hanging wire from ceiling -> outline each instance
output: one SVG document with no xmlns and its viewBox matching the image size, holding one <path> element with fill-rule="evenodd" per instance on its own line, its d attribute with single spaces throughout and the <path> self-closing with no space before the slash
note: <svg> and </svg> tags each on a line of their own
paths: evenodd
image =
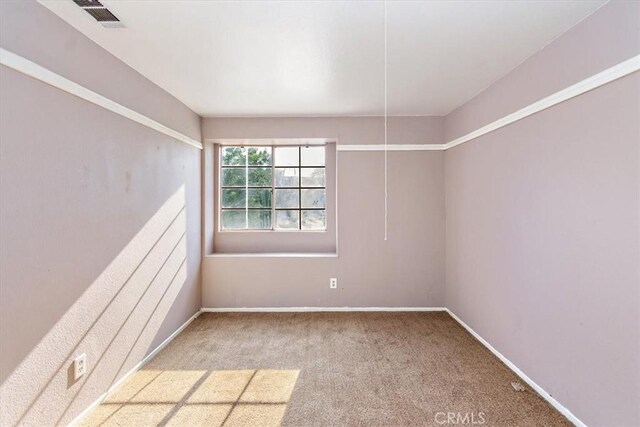
<svg viewBox="0 0 640 427">
<path fill-rule="evenodd" d="M 387 241 L 388 237 L 388 146 L 387 148 L 388 138 L 387 95 L 387 0 L 384 0 L 384 240 Z"/>
</svg>

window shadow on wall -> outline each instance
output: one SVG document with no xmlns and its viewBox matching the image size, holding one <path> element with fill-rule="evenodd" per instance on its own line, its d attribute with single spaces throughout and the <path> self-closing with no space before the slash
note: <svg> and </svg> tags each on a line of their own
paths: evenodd
<svg viewBox="0 0 640 427">
<path fill-rule="evenodd" d="M 42 423 L 43 415 L 53 424 L 67 423 L 72 415 L 79 413 L 124 374 L 134 367 L 147 353 L 170 308 L 187 278 L 187 263 L 185 190 L 183 185 L 167 200 L 51 329 L 1 385 L 3 425 Z M 73 359 L 82 353 L 86 353 L 87 373 L 75 382 L 72 373 Z"/>
</svg>

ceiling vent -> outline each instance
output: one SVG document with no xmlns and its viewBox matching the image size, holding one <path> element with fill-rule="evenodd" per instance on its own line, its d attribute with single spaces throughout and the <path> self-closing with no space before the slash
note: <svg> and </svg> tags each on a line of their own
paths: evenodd
<svg viewBox="0 0 640 427">
<path fill-rule="evenodd" d="M 110 11 L 97 0 L 72 0 L 81 8 L 90 15 L 105 28 L 121 28 L 125 25 Z"/>
</svg>

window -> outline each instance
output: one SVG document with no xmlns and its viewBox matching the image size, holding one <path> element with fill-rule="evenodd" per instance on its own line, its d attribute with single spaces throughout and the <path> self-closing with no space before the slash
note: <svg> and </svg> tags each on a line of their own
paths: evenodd
<svg viewBox="0 0 640 427">
<path fill-rule="evenodd" d="M 325 146 L 254 146 L 250 147 L 220 146 L 220 230 L 271 230 L 326 231 L 326 201 Z"/>
</svg>

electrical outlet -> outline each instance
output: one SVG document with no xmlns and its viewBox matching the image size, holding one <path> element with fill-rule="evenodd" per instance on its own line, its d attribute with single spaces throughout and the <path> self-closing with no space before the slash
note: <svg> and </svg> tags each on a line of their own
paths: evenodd
<svg viewBox="0 0 640 427">
<path fill-rule="evenodd" d="M 76 381 L 86 373 L 86 353 L 81 354 L 81 355 L 74 359 L 73 364 L 74 380 Z"/>
<path fill-rule="evenodd" d="M 330 278 L 330 289 L 336 289 L 337 287 L 337 278 Z"/>
</svg>

